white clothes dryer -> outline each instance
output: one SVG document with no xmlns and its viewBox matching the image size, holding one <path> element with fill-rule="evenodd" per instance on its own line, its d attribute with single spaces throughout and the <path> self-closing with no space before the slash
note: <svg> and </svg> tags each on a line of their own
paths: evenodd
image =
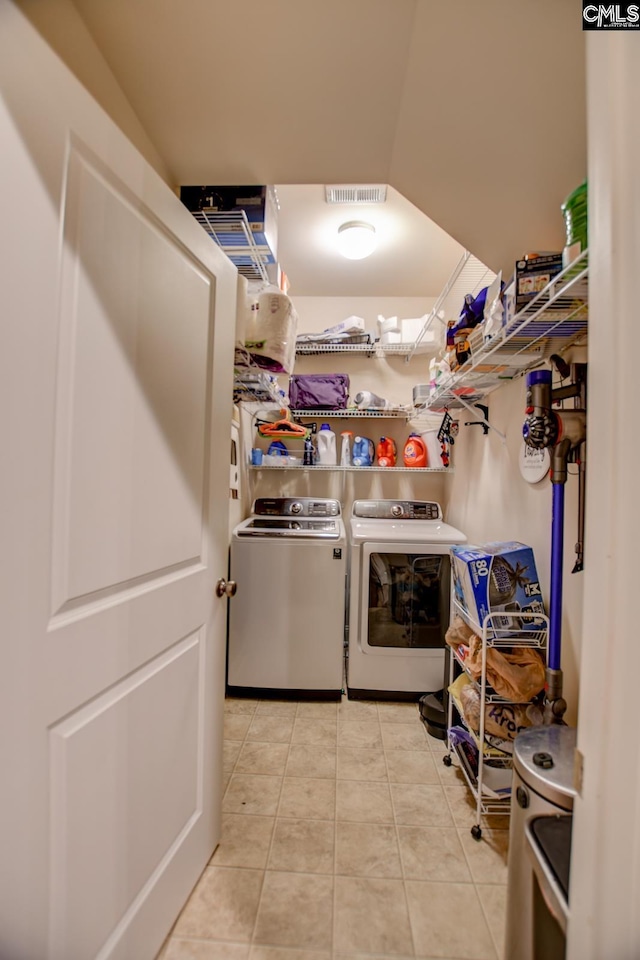
<svg viewBox="0 0 640 960">
<path fill-rule="evenodd" d="M 465 534 L 443 522 L 441 506 L 435 502 L 395 500 L 359 500 L 354 502 L 350 521 L 347 684 L 349 697 L 371 699 L 397 697 L 408 699 L 443 688 L 445 633 L 449 624 L 451 608 L 450 546 L 466 542 Z"/>
<path fill-rule="evenodd" d="M 230 605 L 227 671 L 227 689 L 230 694 L 241 696 L 283 696 L 340 699 L 344 676 L 344 636 L 347 552 L 346 534 L 339 501 L 319 498 L 263 498 L 255 501 L 252 515 L 237 526 L 232 535 L 230 557 L 230 577 L 237 582 L 237 596 Z"/>
</svg>

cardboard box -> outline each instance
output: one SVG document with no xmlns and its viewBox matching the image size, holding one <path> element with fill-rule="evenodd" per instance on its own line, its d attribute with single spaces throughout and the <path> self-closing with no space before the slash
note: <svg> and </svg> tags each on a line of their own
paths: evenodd
<svg viewBox="0 0 640 960">
<path fill-rule="evenodd" d="M 545 613 L 544 605 L 533 552 L 529 546 L 516 541 L 487 543 L 483 545 L 467 545 L 451 548 L 453 576 L 455 598 L 471 619 L 481 626 L 486 616 L 504 611 L 511 614 L 524 613 Z M 541 622 L 528 617 L 519 619 L 516 615 L 492 620 L 492 626 L 497 629 L 512 631 L 541 629 Z"/>
<path fill-rule="evenodd" d="M 521 309 L 543 290 L 552 279 L 563 269 L 562 258 L 562 252 L 516 261 L 515 270 L 515 304 L 516 312 Z"/>
</svg>

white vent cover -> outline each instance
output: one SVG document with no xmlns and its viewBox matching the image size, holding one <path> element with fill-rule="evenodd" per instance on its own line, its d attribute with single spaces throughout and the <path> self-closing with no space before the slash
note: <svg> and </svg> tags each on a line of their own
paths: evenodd
<svg viewBox="0 0 640 960">
<path fill-rule="evenodd" d="M 386 184 L 360 185 L 339 184 L 341 185 L 325 185 L 325 199 L 328 204 L 371 204 L 382 203 L 386 202 L 387 188 Z"/>
</svg>

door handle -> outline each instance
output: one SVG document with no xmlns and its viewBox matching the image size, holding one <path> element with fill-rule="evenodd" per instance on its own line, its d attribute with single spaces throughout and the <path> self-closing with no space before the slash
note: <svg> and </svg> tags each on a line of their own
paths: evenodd
<svg viewBox="0 0 640 960">
<path fill-rule="evenodd" d="M 237 585 L 236 581 L 232 580 L 227 581 L 223 579 L 219 579 L 216 584 L 215 589 L 215 593 L 218 598 L 221 598 L 225 596 L 229 598 L 233 597 L 236 593 L 237 589 Z"/>
</svg>

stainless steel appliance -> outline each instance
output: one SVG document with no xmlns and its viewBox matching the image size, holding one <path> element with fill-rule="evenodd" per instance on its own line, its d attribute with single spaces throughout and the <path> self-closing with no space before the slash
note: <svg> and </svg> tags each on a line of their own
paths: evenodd
<svg viewBox="0 0 640 960">
<path fill-rule="evenodd" d="M 567 840 L 567 817 L 571 814 L 575 793 L 573 777 L 576 730 L 560 724 L 529 729 L 518 735 L 514 743 L 508 872 L 505 956 L 511 960 L 559 960 L 564 957 L 564 936 L 561 905 L 561 884 L 547 882 L 552 873 L 545 863 L 549 858 L 541 832 L 535 825 L 542 817 L 561 817 L 564 824 L 551 828 L 556 835 L 555 846 L 561 859 L 563 852 L 559 845 Z"/>
<path fill-rule="evenodd" d="M 450 546 L 467 541 L 463 533 L 444 523 L 440 506 L 436 502 L 395 500 L 359 500 L 354 502 L 350 524 L 350 558 L 347 681 L 349 696 L 353 698 L 417 695 L 439 690 L 443 687 L 445 634 L 450 619 Z"/>
<path fill-rule="evenodd" d="M 252 515 L 237 526 L 232 533 L 230 557 L 230 577 L 238 583 L 237 599 L 230 606 L 227 675 L 228 692 L 238 695 L 311 695 L 338 699 L 342 692 L 343 670 L 346 569 L 346 537 L 339 500 L 314 498 L 262 498 L 254 502 Z"/>
</svg>

